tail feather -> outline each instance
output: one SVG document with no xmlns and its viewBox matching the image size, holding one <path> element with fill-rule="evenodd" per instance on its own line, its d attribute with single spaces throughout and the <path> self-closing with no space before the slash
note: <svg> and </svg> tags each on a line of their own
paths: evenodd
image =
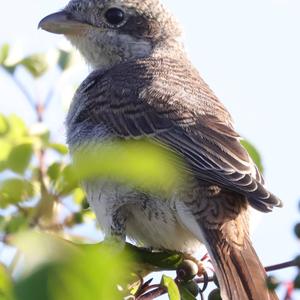
<svg viewBox="0 0 300 300">
<path fill-rule="evenodd" d="M 245 238 L 243 246 L 233 244 L 225 239 L 223 233 L 217 229 L 212 229 L 202 228 L 204 237 L 207 243 L 208 249 L 215 268 L 216 274 L 221 288 L 222 300 L 278 300 L 278 298 L 274 292 L 268 290 L 266 286 L 266 273 L 248 237 Z"/>
</svg>

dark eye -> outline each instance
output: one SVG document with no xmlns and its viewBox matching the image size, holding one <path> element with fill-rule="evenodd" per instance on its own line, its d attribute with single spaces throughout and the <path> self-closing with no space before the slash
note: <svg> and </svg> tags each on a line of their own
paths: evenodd
<svg viewBox="0 0 300 300">
<path fill-rule="evenodd" d="M 114 8 L 111 8 L 106 11 L 104 16 L 105 16 L 107 22 L 112 25 L 116 26 L 121 24 L 123 23 L 125 18 L 125 14 L 124 11 L 119 8 L 112 7 Z"/>
</svg>

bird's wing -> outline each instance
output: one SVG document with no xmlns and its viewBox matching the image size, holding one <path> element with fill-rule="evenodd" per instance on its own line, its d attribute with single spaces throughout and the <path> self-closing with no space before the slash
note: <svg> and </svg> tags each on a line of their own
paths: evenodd
<svg viewBox="0 0 300 300">
<path fill-rule="evenodd" d="M 114 134 L 122 138 L 141 138 L 147 136 L 167 146 L 181 155 L 187 163 L 189 170 L 199 178 L 219 185 L 247 196 L 251 204 L 256 208 L 263 211 L 269 211 L 274 206 L 280 206 L 280 200 L 266 190 L 263 185 L 263 180 L 257 168 L 241 144 L 239 135 L 234 131 L 230 115 L 197 73 L 187 62 L 181 64 L 171 59 L 147 59 L 124 63 L 106 72 L 95 72 L 91 74 L 78 90 L 76 97 L 85 102 L 88 108 L 88 114 L 97 122 L 103 122 L 112 130 Z"/>
</svg>

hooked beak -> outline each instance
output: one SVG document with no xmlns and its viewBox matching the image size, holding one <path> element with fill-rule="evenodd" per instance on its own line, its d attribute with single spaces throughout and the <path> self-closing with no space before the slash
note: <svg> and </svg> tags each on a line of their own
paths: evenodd
<svg viewBox="0 0 300 300">
<path fill-rule="evenodd" d="M 74 35 L 79 35 L 84 33 L 91 25 L 89 24 L 76 19 L 71 13 L 65 11 L 61 11 L 47 16 L 40 21 L 38 27 L 46 31 L 57 34 Z"/>
</svg>

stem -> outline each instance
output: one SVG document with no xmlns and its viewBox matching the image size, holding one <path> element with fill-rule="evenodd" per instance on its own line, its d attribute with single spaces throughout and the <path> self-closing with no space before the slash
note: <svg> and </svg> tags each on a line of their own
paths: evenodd
<svg viewBox="0 0 300 300">
<path fill-rule="evenodd" d="M 290 261 L 274 265 L 266 267 L 265 268 L 266 272 L 274 271 L 276 270 L 283 269 L 291 267 L 296 267 L 297 265 L 293 259 L 292 261 Z"/>
<path fill-rule="evenodd" d="M 152 300 L 167 293 L 166 289 L 162 287 L 160 287 L 150 292 L 148 292 L 148 293 L 137 298 L 137 300 Z"/>
<path fill-rule="evenodd" d="M 54 94 L 54 88 L 51 88 L 47 95 L 43 106 L 44 106 L 44 109 L 47 109 L 49 105 Z"/>
<path fill-rule="evenodd" d="M 39 179 L 41 190 L 41 199 L 48 198 L 48 191 L 44 180 L 46 172 L 45 154 L 45 150 L 43 148 L 38 151 L 38 159 L 39 175 Z M 35 109 L 37 117 L 38 122 L 42 123 L 44 120 L 44 115 L 45 109 L 44 111 L 44 106 L 40 101 L 35 107 Z"/>
<path fill-rule="evenodd" d="M 28 212 L 25 208 L 20 205 L 20 204 L 17 203 L 13 205 L 17 208 L 15 209 L 18 209 L 22 214 L 23 212 L 23 214 L 25 217 L 28 216 Z"/>
<path fill-rule="evenodd" d="M 203 277 L 195 279 L 196 283 L 199 284 L 205 283 L 212 282 L 214 281 L 214 277 L 212 276 L 210 276 L 206 278 Z"/>
<path fill-rule="evenodd" d="M 16 85 L 23 94 L 30 105 L 35 111 L 36 109 L 35 101 L 28 91 L 24 86 L 18 79 L 16 76 L 12 75 L 9 73 L 12 76 L 10 76 Z"/>
<path fill-rule="evenodd" d="M 291 267 L 295 267 L 297 266 L 294 260 L 293 260 L 291 261 L 290 261 L 278 264 L 265 267 L 266 272 L 269 272 L 274 271 Z M 196 281 L 198 284 L 208 282 L 213 282 L 215 277 L 211 276 L 206 279 L 202 277 L 197 279 L 196 280 Z"/>
<path fill-rule="evenodd" d="M 37 116 L 38 122 L 42 122 L 43 121 L 43 117 L 45 110 L 48 106 L 54 94 L 54 88 L 51 88 L 45 99 L 44 104 L 40 102 L 41 103 L 36 104 L 36 102 L 29 92 L 19 79 L 14 75 L 8 72 L 11 78 L 16 85 L 25 97 L 27 101 L 35 112 L 36 112 Z"/>
<path fill-rule="evenodd" d="M 37 116 L 37 120 L 40 124 L 41 123 L 44 121 L 44 116 L 45 108 L 44 104 L 43 104 L 40 102 L 35 105 L 35 109 Z"/>
<path fill-rule="evenodd" d="M 147 292 L 151 290 L 152 290 L 162 287 L 158 284 L 151 285 L 147 285 L 147 282 L 143 288 L 142 286 L 140 291 L 136 293 L 137 299 Z M 153 280 L 152 278 L 151 281 Z"/>
<path fill-rule="evenodd" d="M 43 196 L 48 196 L 48 193 L 46 185 L 44 181 L 45 171 L 46 173 L 45 158 L 45 151 L 44 149 L 40 149 L 38 154 L 39 170 L 39 180 L 41 188 L 41 194 L 43 199 L 45 197 Z"/>
</svg>

